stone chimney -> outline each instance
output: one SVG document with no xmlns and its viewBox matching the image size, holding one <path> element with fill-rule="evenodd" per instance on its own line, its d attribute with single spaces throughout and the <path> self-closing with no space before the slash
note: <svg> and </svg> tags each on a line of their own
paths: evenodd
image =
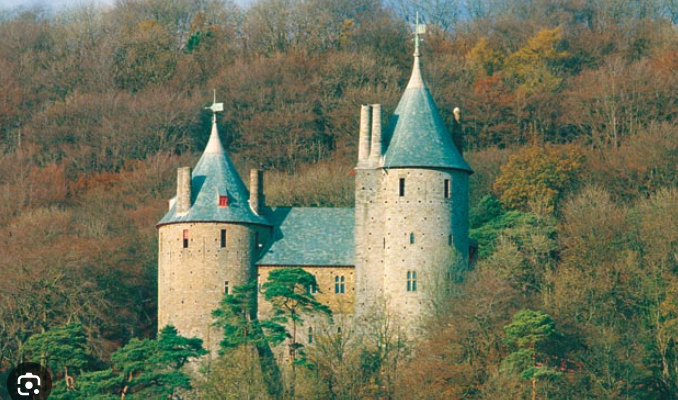
<svg viewBox="0 0 678 400">
<path fill-rule="evenodd" d="M 263 172 L 258 169 L 251 169 L 250 174 L 250 200 L 249 198 L 250 207 L 255 214 L 260 215 L 262 210 L 265 205 L 265 201 L 263 193 Z"/>
<path fill-rule="evenodd" d="M 177 189 L 176 208 L 176 212 L 180 214 L 185 214 L 190 210 L 191 206 L 191 199 L 192 195 L 191 188 L 191 167 L 182 167 L 178 168 L 177 179 Z"/>
<path fill-rule="evenodd" d="M 360 123 L 360 127 L 358 159 L 358 166 L 362 166 L 368 161 L 370 150 L 370 143 L 371 139 L 370 130 L 370 105 L 361 105 Z"/>
<path fill-rule="evenodd" d="M 372 104 L 372 118 L 371 141 L 370 159 L 375 166 L 379 165 L 382 154 L 382 135 L 381 112 L 381 104 Z"/>
<path fill-rule="evenodd" d="M 463 138 L 461 118 L 461 113 L 459 108 L 455 107 L 453 111 L 454 118 L 452 124 L 453 124 L 452 129 L 452 140 L 460 155 L 463 155 Z"/>
</svg>

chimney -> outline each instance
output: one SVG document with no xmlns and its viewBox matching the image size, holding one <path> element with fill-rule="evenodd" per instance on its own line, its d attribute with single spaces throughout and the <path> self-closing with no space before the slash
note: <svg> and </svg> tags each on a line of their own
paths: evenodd
<svg viewBox="0 0 678 400">
<path fill-rule="evenodd" d="M 372 119 L 371 148 L 370 153 L 371 161 L 377 166 L 379 165 L 380 159 L 382 155 L 382 136 L 381 113 L 381 104 L 372 104 Z"/>
<path fill-rule="evenodd" d="M 461 113 L 459 108 L 455 107 L 453 111 L 454 118 L 452 124 L 453 124 L 452 129 L 452 140 L 460 155 L 463 155 L 463 139 L 461 119 Z"/>
<path fill-rule="evenodd" d="M 182 167 L 178 168 L 177 179 L 177 191 L 176 208 L 176 212 L 180 214 L 185 214 L 190 210 L 191 206 L 191 167 Z"/>
<path fill-rule="evenodd" d="M 362 165 L 368 160 L 370 149 L 370 105 L 361 105 L 360 123 L 360 127 L 358 161 L 358 165 Z"/>
<path fill-rule="evenodd" d="M 250 207 L 255 214 L 260 215 L 262 209 L 265 205 L 265 200 L 263 194 L 263 172 L 258 169 L 251 169 L 250 174 L 250 200 L 249 198 Z"/>
</svg>

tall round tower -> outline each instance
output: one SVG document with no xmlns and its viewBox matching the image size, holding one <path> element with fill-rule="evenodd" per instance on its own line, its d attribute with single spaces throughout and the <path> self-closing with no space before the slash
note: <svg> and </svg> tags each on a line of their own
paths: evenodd
<svg viewBox="0 0 678 400">
<path fill-rule="evenodd" d="M 356 297 L 356 309 L 359 317 L 382 310 L 399 320 L 402 325 L 413 326 L 421 317 L 430 311 L 431 302 L 445 280 L 451 280 L 467 267 L 469 251 L 468 194 L 468 178 L 472 171 L 461 155 L 443 121 L 422 76 L 417 35 L 412 74 L 406 89 L 382 136 L 381 132 L 379 107 L 363 106 L 358 163 L 356 167 L 356 223 L 355 227 Z"/>
<path fill-rule="evenodd" d="M 251 175 L 250 194 L 224 149 L 218 135 L 215 115 L 213 119 L 211 135 L 202 156 L 192 171 L 190 167 L 178 168 L 177 195 L 170 202 L 168 212 L 157 226 L 159 233 L 158 298 L 158 328 L 173 324 L 182 336 L 202 338 L 204 347 L 215 352 L 218 348 L 222 336 L 212 325 L 212 313 L 226 293 L 256 277 L 255 263 L 260 244 L 267 240 L 271 230 L 270 224 L 262 214 L 263 203 L 261 171 L 253 170 Z M 211 108 L 217 112 L 222 105 L 215 103 Z"/>
</svg>

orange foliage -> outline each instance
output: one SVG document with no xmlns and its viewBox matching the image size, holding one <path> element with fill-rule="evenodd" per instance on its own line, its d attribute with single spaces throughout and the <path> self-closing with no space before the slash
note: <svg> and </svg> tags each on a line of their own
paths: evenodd
<svg viewBox="0 0 678 400">
<path fill-rule="evenodd" d="M 495 182 L 494 189 L 498 192 L 503 203 L 510 207 L 524 209 L 528 207 L 549 210 L 553 210 L 566 191 L 572 189 L 572 184 L 576 182 L 578 174 L 581 170 L 584 159 L 582 150 L 574 145 L 560 146 L 547 145 L 543 147 L 534 146 L 525 148 L 510 157 L 507 163 L 501 167 L 501 174 Z"/>
</svg>

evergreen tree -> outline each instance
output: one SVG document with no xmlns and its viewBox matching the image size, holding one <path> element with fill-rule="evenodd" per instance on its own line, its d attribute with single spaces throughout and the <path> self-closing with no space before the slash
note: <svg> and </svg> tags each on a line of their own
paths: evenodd
<svg viewBox="0 0 678 400">
<path fill-rule="evenodd" d="M 90 358 L 86 350 L 87 338 L 82 324 L 76 322 L 49 330 L 43 333 L 31 336 L 23 347 L 24 352 L 28 355 L 29 359 L 38 360 L 53 371 L 57 373 L 63 373 L 66 392 L 67 391 L 73 390 L 75 385 L 74 370 L 81 370 L 87 366 Z"/>
<path fill-rule="evenodd" d="M 267 282 L 262 286 L 266 300 L 271 303 L 274 315 L 265 322 L 267 328 L 277 331 L 284 329 L 290 341 L 289 348 L 289 354 L 292 361 L 292 378 L 291 395 L 294 396 L 294 387 L 296 375 L 296 365 L 306 363 L 303 343 L 299 343 L 297 337 L 297 328 L 304 323 L 303 315 L 322 314 L 332 317 L 329 307 L 317 301 L 308 288 L 318 286 L 315 276 L 300 268 L 282 268 L 271 271 Z"/>
<path fill-rule="evenodd" d="M 542 312 L 527 309 L 514 314 L 512 323 L 504 327 L 506 335 L 505 342 L 515 350 L 503 361 L 502 367 L 505 371 L 518 372 L 521 378 L 531 380 L 531 399 L 535 400 L 537 395 L 537 381 L 557 378 L 562 374 L 552 365 L 550 347 L 560 334 L 555 327 L 555 323 L 549 315 Z"/>
</svg>

